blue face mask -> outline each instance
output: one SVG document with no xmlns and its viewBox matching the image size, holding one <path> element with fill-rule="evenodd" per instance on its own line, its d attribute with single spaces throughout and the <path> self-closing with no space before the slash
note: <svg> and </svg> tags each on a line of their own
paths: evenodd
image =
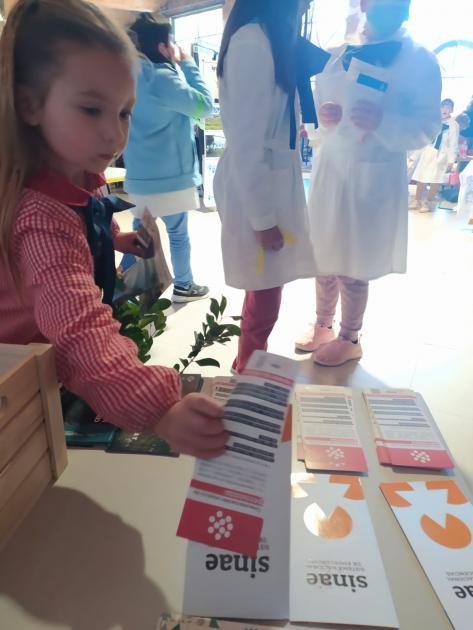
<svg viewBox="0 0 473 630">
<path fill-rule="evenodd" d="M 399 3 L 385 2 L 376 4 L 367 11 L 367 21 L 374 35 L 380 39 L 384 39 L 392 35 L 402 27 L 403 23 L 409 18 L 409 5 L 405 3 Z"/>
</svg>

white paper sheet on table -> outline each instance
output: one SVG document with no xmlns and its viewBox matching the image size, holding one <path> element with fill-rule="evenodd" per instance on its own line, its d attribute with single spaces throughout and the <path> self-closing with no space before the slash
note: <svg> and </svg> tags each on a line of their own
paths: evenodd
<svg viewBox="0 0 473 630">
<path fill-rule="evenodd" d="M 197 461 L 193 477 L 181 518 L 177 534 L 184 538 L 238 553 L 256 556 L 263 523 L 263 510 L 267 480 L 274 471 L 279 445 L 297 369 L 297 365 L 292 360 L 256 350 L 243 374 L 236 377 L 236 385 L 225 405 L 224 426 L 230 435 L 224 455 L 210 461 Z"/>
<path fill-rule="evenodd" d="M 293 481 L 291 528 L 290 594 L 290 619 L 295 622 L 310 622 L 372 626 L 395 628 L 399 626 L 394 606 L 360 479 L 352 476 L 294 474 Z"/>
<path fill-rule="evenodd" d="M 473 625 L 473 507 L 453 479 L 442 479 L 422 482 L 387 483 L 380 485 L 383 493 L 448 616 L 455 630 L 471 630 Z"/>
</svg>

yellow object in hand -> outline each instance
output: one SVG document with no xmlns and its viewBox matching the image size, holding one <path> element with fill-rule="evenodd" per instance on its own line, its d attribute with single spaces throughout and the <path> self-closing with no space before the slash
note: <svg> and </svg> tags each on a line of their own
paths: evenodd
<svg viewBox="0 0 473 630">
<path fill-rule="evenodd" d="M 265 251 L 263 247 L 259 245 L 258 249 L 257 264 L 257 273 L 261 275 L 265 270 Z M 292 246 L 297 243 L 297 239 L 296 235 L 289 231 L 281 228 L 281 232 L 284 238 L 284 246 Z"/>
</svg>

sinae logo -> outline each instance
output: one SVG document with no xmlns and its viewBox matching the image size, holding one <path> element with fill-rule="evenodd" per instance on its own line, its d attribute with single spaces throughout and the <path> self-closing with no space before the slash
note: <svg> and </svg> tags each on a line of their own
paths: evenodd
<svg viewBox="0 0 473 630">
<path fill-rule="evenodd" d="M 226 572 L 233 571 L 239 573 L 244 573 L 249 575 L 253 580 L 258 573 L 267 573 L 270 568 L 270 560 L 269 556 L 261 556 L 254 558 L 236 554 L 217 554 L 211 553 L 206 555 L 205 567 L 207 571 L 219 571 Z"/>
</svg>

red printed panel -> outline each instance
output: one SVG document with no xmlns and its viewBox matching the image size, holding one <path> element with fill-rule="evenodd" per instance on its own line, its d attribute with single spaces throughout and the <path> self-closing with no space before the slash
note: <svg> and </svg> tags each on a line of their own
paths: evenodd
<svg viewBox="0 0 473 630">
<path fill-rule="evenodd" d="M 263 525 L 263 519 L 258 517 L 196 501 L 191 499 L 187 499 L 184 508 L 178 530 L 176 535 L 196 542 L 249 556 L 256 557 Z"/>
<path fill-rule="evenodd" d="M 353 472 L 366 472 L 368 469 L 363 449 L 358 447 L 333 446 L 325 445 L 311 446 L 304 442 L 304 449 L 306 464 L 307 468 L 313 470 L 323 470 Z"/>
</svg>

